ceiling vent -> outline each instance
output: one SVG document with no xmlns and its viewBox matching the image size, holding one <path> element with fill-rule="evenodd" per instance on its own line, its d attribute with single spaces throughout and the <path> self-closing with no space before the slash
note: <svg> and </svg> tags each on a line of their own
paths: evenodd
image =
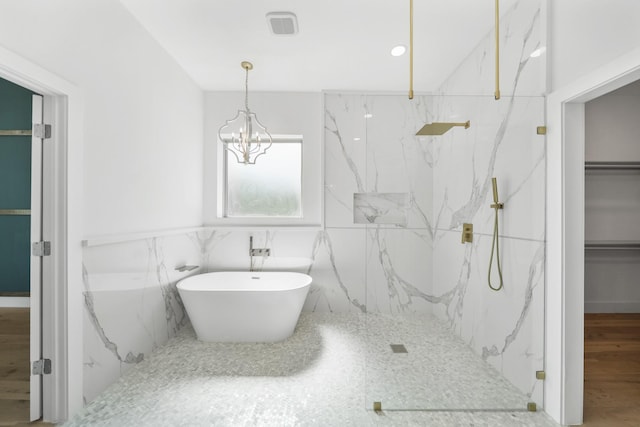
<svg viewBox="0 0 640 427">
<path fill-rule="evenodd" d="M 291 12 L 269 12 L 266 16 L 270 30 L 275 35 L 293 35 L 298 33 L 298 26 L 297 19 L 295 14 Z"/>
</svg>

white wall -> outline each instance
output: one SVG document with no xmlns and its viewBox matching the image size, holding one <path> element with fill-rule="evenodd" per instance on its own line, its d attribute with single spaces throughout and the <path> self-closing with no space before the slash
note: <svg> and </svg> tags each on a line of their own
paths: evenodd
<svg viewBox="0 0 640 427">
<path fill-rule="evenodd" d="M 56 98 L 53 114 L 58 121 L 63 115 L 59 109 L 66 106 L 69 120 L 67 129 L 54 128 L 57 167 L 69 166 L 64 181 L 60 174 L 56 176 L 60 199 L 54 201 L 55 211 L 66 216 L 56 217 L 57 231 L 66 235 L 65 247 L 54 237 L 55 256 L 66 251 L 64 265 L 56 264 L 53 274 L 60 285 L 53 293 L 55 310 L 63 310 L 53 321 L 56 334 L 66 330 L 68 336 L 56 339 L 54 364 L 66 377 L 57 381 L 56 390 L 45 403 L 45 412 L 50 405 L 57 407 L 50 419 L 58 421 L 78 410 L 82 404 L 83 309 L 81 239 L 86 236 L 200 225 L 202 218 L 202 92 L 116 0 L 97 0 L 89 2 L 69 0 L 27 2 L 7 0 L 0 3 L 0 69 L 9 64 L 9 73 L 30 86 L 42 88 L 43 93 L 68 95 L 66 100 Z M 63 353 L 69 364 L 63 364 Z"/>
<path fill-rule="evenodd" d="M 627 0 L 566 0 L 558 1 L 548 0 L 549 15 L 550 57 L 550 93 L 570 83 L 579 77 L 588 75 L 592 71 L 637 48 L 640 37 L 640 2 Z"/>
<path fill-rule="evenodd" d="M 202 92 L 166 53 L 118 2 L 107 0 L 84 1 L 76 0 L 58 0 L 54 2 L 3 1 L 1 7 L 0 44 L 78 86 L 85 96 L 84 185 L 84 235 L 99 235 L 201 225 L 202 218 Z"/>
</svg>

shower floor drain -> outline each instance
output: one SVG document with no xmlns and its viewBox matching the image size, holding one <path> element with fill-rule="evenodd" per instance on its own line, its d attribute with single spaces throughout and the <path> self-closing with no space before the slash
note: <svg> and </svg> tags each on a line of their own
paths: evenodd
<svg viewBox="0 0 640 427">
<path fill-rule="evenodd" d="M 390 344 L 391 350 L 392 348 L 393 353 L 408 353 L 407 349 L 406 348 L 403 344 Z"/>
</svg>

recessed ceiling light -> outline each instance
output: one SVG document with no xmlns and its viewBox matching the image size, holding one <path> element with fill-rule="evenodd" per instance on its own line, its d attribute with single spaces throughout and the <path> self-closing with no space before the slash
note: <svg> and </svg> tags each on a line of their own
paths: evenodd
<svg viewBox="0 0 640 427">
<path fill-rule="evenodd" d="M 402 45 L 397 45 L 391 49 L 391 55 L 394 56 L 402 56 L 406 51 L 406 46 Z"/>
<path fill-rule="evenodd" d="M 371 118 L 374 116 L 370 113 L 366 113 L 365 115 L 364 113 L 364 118 Z"/>
<path fill-rule="evenodd" d="M 361 138 L 359 137 L 354 137 L 353 140 L 356 141 L 356 142 L 361 140 Z"/>
</svg>

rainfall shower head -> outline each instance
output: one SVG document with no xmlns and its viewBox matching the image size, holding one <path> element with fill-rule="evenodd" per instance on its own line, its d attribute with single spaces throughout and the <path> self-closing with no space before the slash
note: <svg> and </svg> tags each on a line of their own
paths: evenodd
<svg viewBox="0 0 640 427">
<path fill-rule="evenodd" d="M 466 121 L 468 122 L 460 123 L 437 122 L 435 123 L 427 124 L 420 129 L 416 134 L 417 136 L 436 135 L 441 135 L 445 133 L 453 127 L 458 126 L 462 126 L 466 129 L 470 127 L 470 121 Z"/>
</svg>

